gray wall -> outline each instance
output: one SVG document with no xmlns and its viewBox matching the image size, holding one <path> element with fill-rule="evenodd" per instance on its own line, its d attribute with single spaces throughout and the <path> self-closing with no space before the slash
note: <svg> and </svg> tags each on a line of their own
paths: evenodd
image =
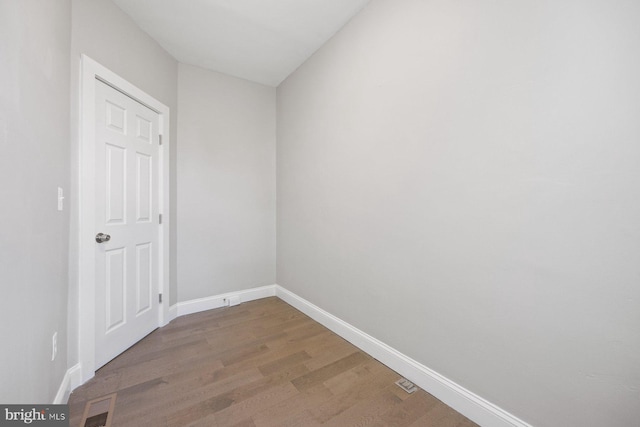
<svg viewBox="0 0 640 427">
<path fill-rule="evenodd" d="M 176 234 L 176 181 L 175 166 L 177 154 L 177 62 L 113 3 L 108 0 L 72 0 L 71 78 L 72 167 L 73 193 L 72 227 L 77 227 L 78 221 L 78 170 L 80 55 L 85 54 L 168 106 L 171 111 L 171 169 L 172 173 L 171 190 L 172 208 L 170 214 L 173 219 L 171 233 L 172 248 L 175 248 Z M 77 271 L 78 243 L 74 238 L 71 242 L 70 270 L 69 329 L 71 343 L 69 363 L 71 367 L 78 359 L 77 337 L 78 331 L 78 282 Z M 170 304 L 177 302 L 176 268 L 176 252 L 172 250 L 171 257 Z"/>
<path fill-rule="evenodd" d="M 277 283 L 287 288 L 535 426 L 630 426 L 640 420 L 640 231 L 640 25 L 640 2 L 602 0 L 557 2 L 376 0 L 278 88 L 277 203 Z"/>
<path fill-rule="evenodd" d="M 69 205 L 60 213 L 57 209 L 57 186 L 63 187 L 69 193 L 69 86 L 70 1 L 66 0 L 45 1 L 31 0 L 0 0 L 0 152 L 0 287 L 3 293 L 0 301 L 2 349 L 0 353 L 0 403 L 45 403 L 53 400 L 67 368 L 67 308 Z M 55 361 L 51 362 L 52 334 L 58 331 L 58 354 Z"/>
<path fill-rule="evenodd" d="M 178 227 L 180 231 L 177 245 L 178 265 L 179 302 L 275 283 L 275 88 L 269 87 L 184 64 L 179 64 L 179 108 L 178 135 L 180 142 L 177 162 L 178 190 Z"/>
</svg>

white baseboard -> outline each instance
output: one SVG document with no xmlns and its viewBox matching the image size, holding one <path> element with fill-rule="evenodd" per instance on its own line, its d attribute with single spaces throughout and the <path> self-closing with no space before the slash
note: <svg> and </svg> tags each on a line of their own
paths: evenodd
<svg viewBox="0 0 640 427">
<path fill-rule="evenodd" d="M 293 293 L 275 284 L 276 296 L 302 312 L 373 357 L 397 372 L 451 407 L 483 427 L 530 427 L 532 426 L 434 371 L 401 353 L 393 348 L 336 317 Z"/>
<path fill-rule="evenodd" d="M 214 296 L 177 303 L 177 315 L 178 317 L 203 311 L 218 308 L 224 307 L 228 305 L 225 300 L 232 300 L 239 298 L 239 303 L 270 297 L 276 295 L 276 285 L 270 285 L 241 291 L 232 292 Z"/>
<path fill-rule="evenodd" d="M 54 399 L 53 404 L 66 404 L 69 398 L 71 391 L 77 387 L 82 384 L 81 365 L 77 364 L 67 370 L 64 376 L 57 393 Z"/>
<path fill-rule="evenodd" d="M 162 326 L 166 326 L 166 324 L 170 323 L 170 322 L 178 317 L 178 308 L 177 304 L 173 304 L 175 305 L 170 306 L 168 312 L 168 318 L 164 325 Z"/>
</svg>

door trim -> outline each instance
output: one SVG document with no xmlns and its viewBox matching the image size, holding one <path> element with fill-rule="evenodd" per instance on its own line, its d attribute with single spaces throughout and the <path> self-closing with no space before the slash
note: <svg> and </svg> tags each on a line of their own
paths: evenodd
<svg viewBox="0 0 640 427">
<path fill-rule="evenodd" d="M 95 81 L 99 80 L 148 107 L 159 114 L 159 133 L 162 137 L 162 144 L 159 148 L 159 203 L 162 223 L 159 227 L 159 251 L 158 292 L 163 294 L 164 298 L 159 310 L 158 326 L 163 326 L 171 320 L 169 313 L 170 243 L 170 148 L 170 108 L 87 56 L 83 54 L 81 58 L 80 115 L 79 170 L 79 209 L 78 264 L 79 268 L 78 323 L 79 359 L 83 383 L 95 376 L 95 243 L 93 239 L 95 219 L 95 172 L 94 168 L 95 148 Z"/>
</svg>

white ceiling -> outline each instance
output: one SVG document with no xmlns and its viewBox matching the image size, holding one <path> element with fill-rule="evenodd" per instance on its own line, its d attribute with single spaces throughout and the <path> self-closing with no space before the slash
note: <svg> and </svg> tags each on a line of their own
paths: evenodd
<svg viewBox="0 0 640 427">
<path fill-rule="evenodd" d="M 277 86 L 362 9 L 371 0 L 112 0 L 168 52 L 181 62 L 202 67 L 271 86 Z"/>
</svg>

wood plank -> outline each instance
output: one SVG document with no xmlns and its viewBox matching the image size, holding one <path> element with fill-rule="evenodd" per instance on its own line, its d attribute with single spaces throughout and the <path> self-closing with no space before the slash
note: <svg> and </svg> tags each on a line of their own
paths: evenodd
<svg viewBox="0 0 640 427">
<path fill-rule="evenodd" d="M 395 394 L 391 393 L 388 389 L 381 390 L 377 390 L 371 394 L 371 396 L 365 399 L 359 399 L 336 416 L 323 424 L 328 427 L 340 427 L 348 425 L 366 426 L 371 425 L 377 421 L 379 417 L 401 401 Z"/>
<path fill-rule="evenodd" d="M 318 385 L 299 393 L 293 397 L 256 413 L 252 417 L 257 427 L 278 427 L 288 425 L 292 425 L 305 426 L 310 425 L 311 416 L 308 410 L 315 407 L 333 396 L 327 388 L 322 385 Z M 305 419 L 307 423 L 300 423 L 299 419 Z"/>
<path fill-rule="evenodd" d="M 311 409 L 310 412 L 314 419 L 322 423 L 325 423 L 337 417 L 345 411 L 361 402 L 367 402 L 373 399 L 389 386 L 393 384 L 396 374 L 375 360 L 371 360 L 368 364 L 372 366 L 369 370 L 364 364 L 331 379 L 333 383 L 338 382 L 342 383 L 340 387 L 331 386 L 327 380 L 325 383 L 334 393 L 333 397 Z M 356 379 L 348 375 L 352 372 L 356 374 Z"/>
<path fill-rule="evenodd" d="M 303 391 L 321 382 L 325 381 L 370 359 L 369 356 L 360 351 L 355 351 L 355 352 L 334 362 L 292 380 L 292 383 L 298 390 Z"/>
<path fill-rule="evenodd" d="M 437 426 L 445 427 L 443 421 L 452 422 L 458 422 L 451 419 L 461 414 L 454 411 L 432 396 L 422 390 L 418 390 L 410 395 L 410 397 L 391 408 L 385 413 L 380 416 L 380 420 L 373 425 L 383 427 L 402 427 L 410 425 L 427 413 L 432 419 L 434 414 L 429 414 L 429 411 L 443 409 L 450 412 L 450 416 L 443 419 L 439 419 Z"/>
</svg>

